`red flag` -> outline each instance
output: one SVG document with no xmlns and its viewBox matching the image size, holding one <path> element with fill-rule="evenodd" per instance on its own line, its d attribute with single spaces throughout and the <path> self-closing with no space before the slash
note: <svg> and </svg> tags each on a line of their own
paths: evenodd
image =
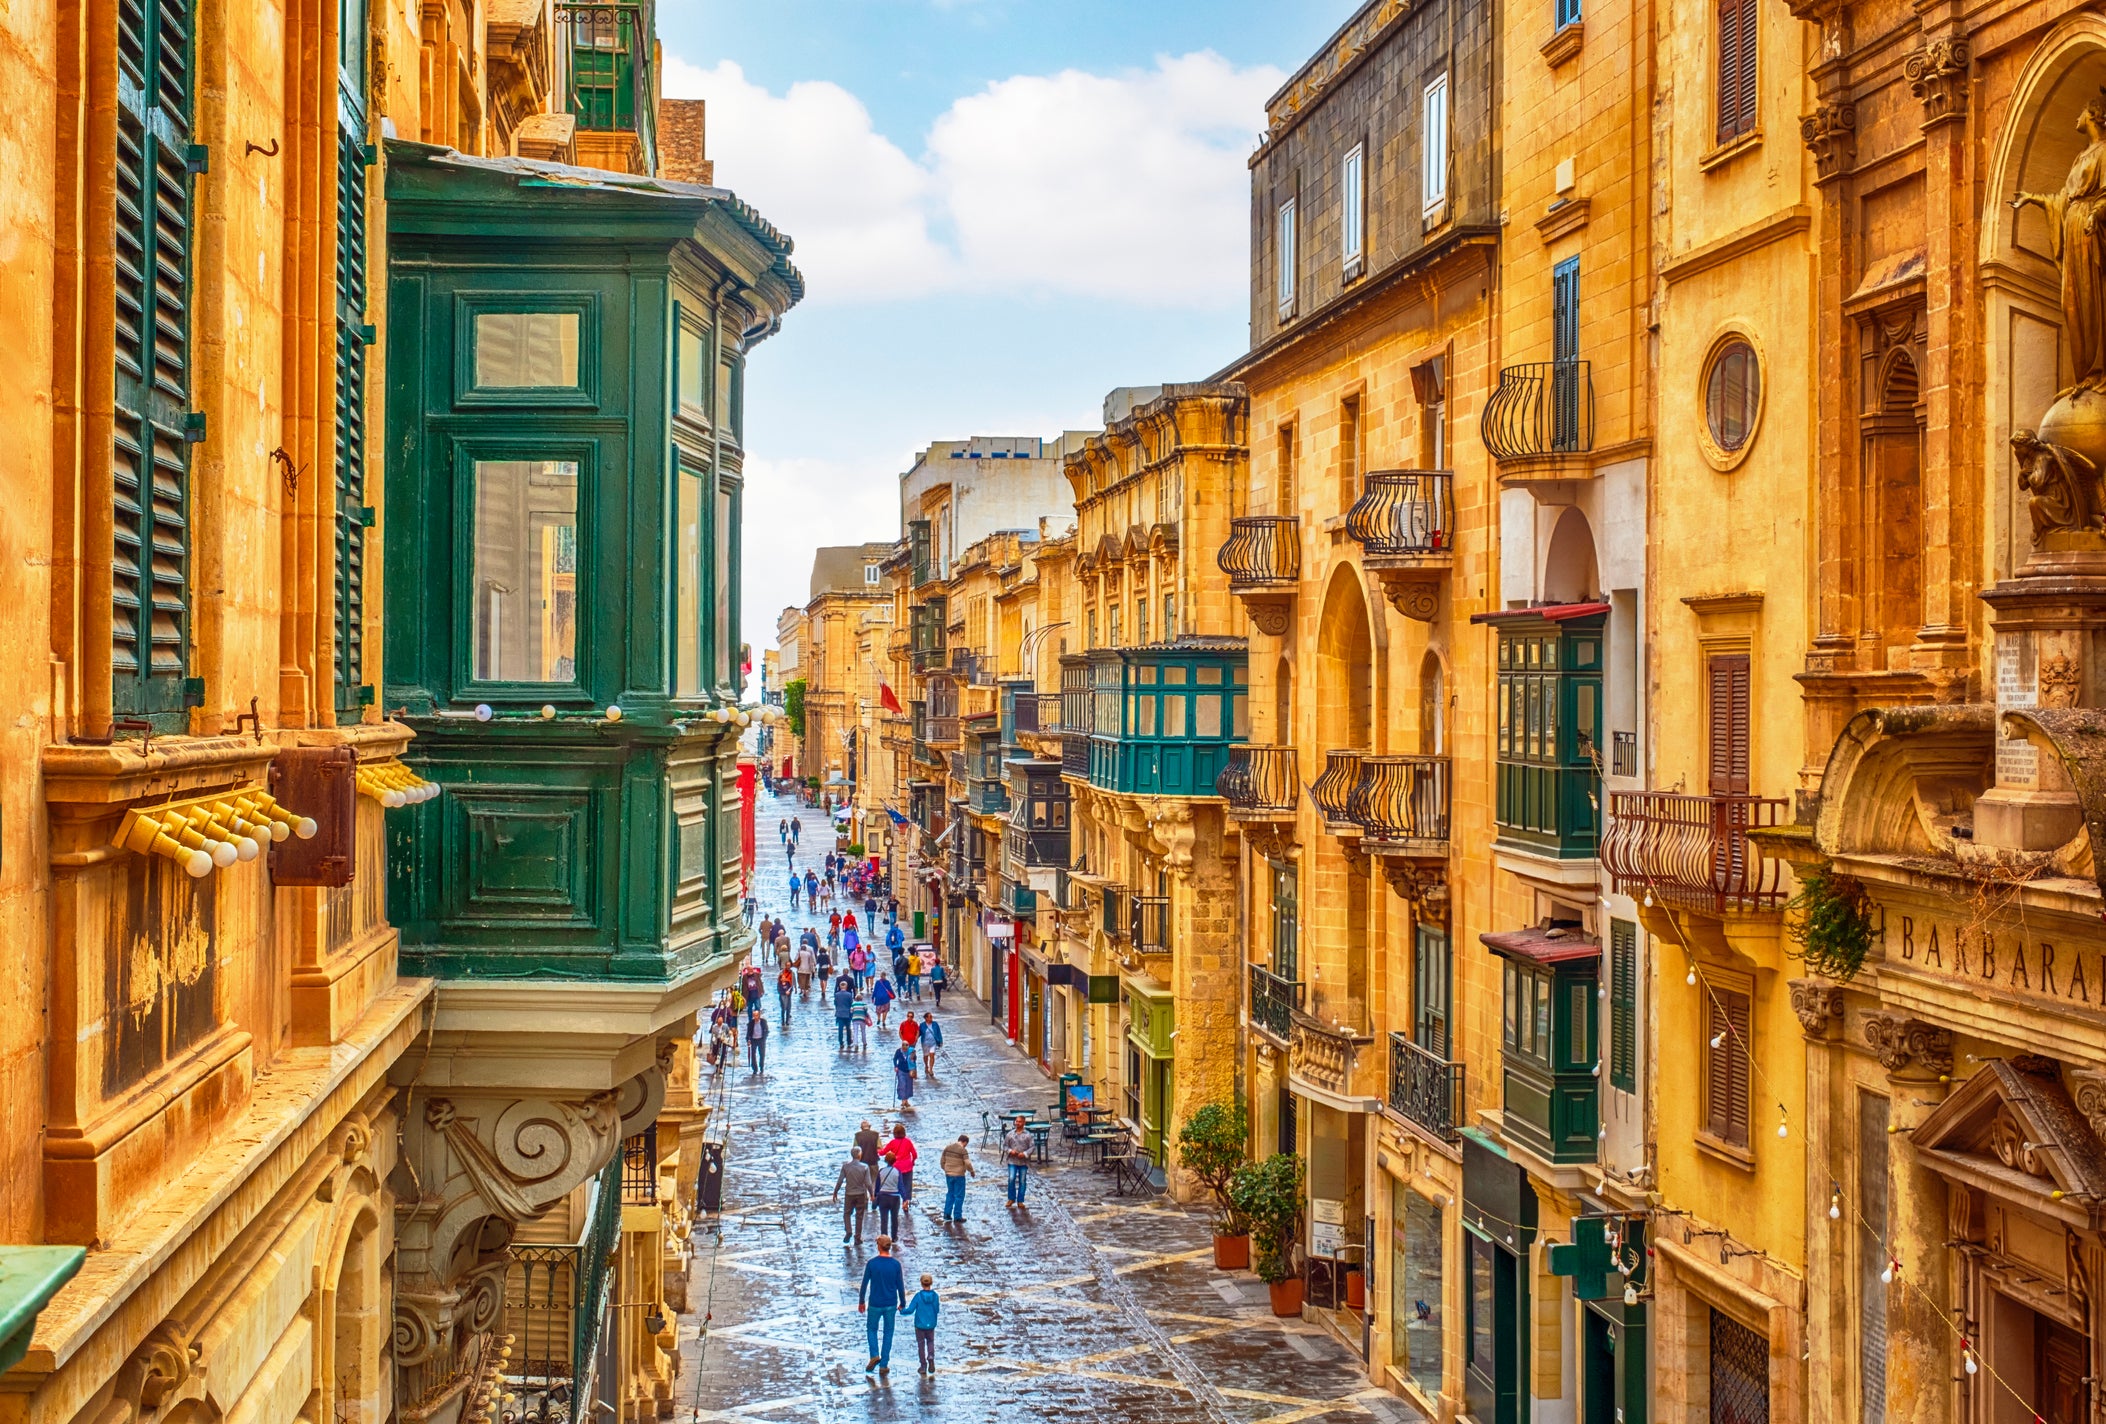
<svg viewBox="0 0 2106 1424">
<path fill-rule="evenodd" d="M 881 705 L 886 709 L 895 714 L 903 714 L 904 710 L 902 704 L 888 684 L 881 680 L 880 685 L 880 697 Z"/>
</svg>

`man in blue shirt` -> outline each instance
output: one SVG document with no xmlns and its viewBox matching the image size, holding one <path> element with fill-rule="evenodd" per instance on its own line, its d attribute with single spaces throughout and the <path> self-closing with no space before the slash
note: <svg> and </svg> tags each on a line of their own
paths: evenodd
<svg viewBox="0 0 2106 1424">
<path fill-rule="evenodd" d="M 893 1242 L 891 1236 L 882 1234 L 875 1240 L 878 1255 L 866 1264 L 858 1294 L 858 1311 L 866 1314 L 866 1332 L 870 1357 L 865 1370 L 889 1375 L 889 1356 L 893 1341 L 898 1311 L 906 1299 L 904 1273 L 900 1264 L 892 1255 Z M 879 1342 L 882 1325 L 882 1350 Z"/>
</svg>

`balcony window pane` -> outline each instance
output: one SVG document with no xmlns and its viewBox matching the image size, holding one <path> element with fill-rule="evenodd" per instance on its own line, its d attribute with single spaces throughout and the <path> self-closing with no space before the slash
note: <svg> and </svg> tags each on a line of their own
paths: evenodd
<svg viewBox="0 0 2106 1424">
<path fill-rule="evenodd" d="M 1195 735 L 1204 738 L 1219 738 L 1222 733 L 1222 699 L 1215 696 L 1202 696 L 1195 699 L 1197 705 Z"/>
<path fill-rule="evenodd" d="M 1569 1061 L 1577 1065 L 1587 1065 L 1593 1061 L 1591 1025 L 1592 986 L 1584 983 L 1573 983 L 1568 986 L 1568 1009 Z"/>
<path fill-rule="evenodd" d="M 1503 968 L 1504 990 L 1503 998 L 1505 1018 L 1504 1029 L 1504 1043 L 1508 1049 L 1519 1049 L 1518 977 L 1515 967 L 1510 963 L 1504 963 Z"/>
<path fill-rule="evenodd" d="M 578 465 L 573 461 L 477 461 L 475 469 L 473 660 L 477 680 L 567 684 L 576 680 L 577 546 Z"/>
<path fill-rule="evenodd" d="M 1067 828 L 1068 822 L 1068 804 L 1064 801 L 1053 801 L 1050 808 L 1052 828 L 1058 830 Z"/>
<path fill-rule="evenodd" d="M 1153 737 L 1156 733 L 1158 698 L 1152 695 L 1138 695 L 1133 699 L 1137 715 L 1136 735 Z"/>
<path fill-rule="evenodd" d="M 1187 682 L 1188 670 L 1183 664 L 1170 664 L 1162 668 L 1163 681 L 1167 684 L 1183 685 Z"/>
<path fill-rule="evenodd" d="M 1218 685 L 1223 681 L 1222 668 L 1214 665 L 1200 666 L 1195 671 L 1197 682 L 1204 685 Z"/>
<path fill-rule="evenodd" d="M 678 478 L 677 559 L 677 613 L 675 631 L 676 696 L 695 697 L 702 691 L 701 660 L 701 614 L 704 547 L 702 521 L 705 502 L 705 481 L 699 474 L 682 469 Z"/>
<path fill-rule="evenodd" d="M 1163 697 L 1163 736 L 1171 738 L 1181 738 L 1186 736 L 1186 710 L 1187 698 L 1175 694 Z"/>
<path fill-rule="evenodd" d="M 1158 680 L 1158 667 L 1148 664 L 1143 664 L 1135 670 L 1137 682 L 1153 686 Z"/>
<path fill-rule="evenodd" d="M 484 312 L 475 316 L 475 385 L 482 389 L 575 388 L 579 385 L 579 317 L 578 313 Z"/>
<path fill-rule="evenodd" d="M 1551 999 L 1549 983 L 1545 977 L 1538 975 L 1530 975 L 1533 1025 L 1530 1051 L 1538 1057 L 1547 1057 L 1550 1048 L 1551 1026 Z"/>
<path fill-rule="evenodd" d="M 680 330 L 678 352 L 678 398 L 681 406 L 698 414 L 705 413 L 707 400 L 706 361 L 702 334 L 684 328 Z M 874 581 L 866 576 L 866 583 Z"/>
<path fill-rule="evenodd" d="M 1233 736 L 1239 740 L 1247 739 L 1250 734 L 1247 696 L 1239 694 L 1232 698 L 1233 714 Z"/>
</svg>

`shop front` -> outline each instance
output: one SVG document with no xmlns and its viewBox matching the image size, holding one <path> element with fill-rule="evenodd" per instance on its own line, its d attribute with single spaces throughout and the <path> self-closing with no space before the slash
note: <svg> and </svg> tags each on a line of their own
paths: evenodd
<svg viewBox="0 0 2106 1424">
<path fill-rule="evenodd" d="M 1537 1224 L 1537 1197 L 1525 1170 L 1474 1128 L 1463 1132 L 1463 1289 L 1465 1357 L 1464 1398 L 1466 1412 L 1480 1424 L 1519 1424 L 1527 1417 L 1531 1335 L 1530 1265 Z"/>
</svg>

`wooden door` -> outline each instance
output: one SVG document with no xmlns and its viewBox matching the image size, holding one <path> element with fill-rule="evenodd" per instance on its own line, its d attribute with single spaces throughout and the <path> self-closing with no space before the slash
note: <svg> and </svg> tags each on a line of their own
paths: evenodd
<svg viewBox="0 0 2106 1424">
<path fill-rule="evenodd" d="M 2085 1337 L 2070 1329 L 2035 1316 L 2035 1405 L 2044 1424 L 2084 1424 L 2088 1416 L 2085 1408 L 2088 1344 Z"/>
</svg>

